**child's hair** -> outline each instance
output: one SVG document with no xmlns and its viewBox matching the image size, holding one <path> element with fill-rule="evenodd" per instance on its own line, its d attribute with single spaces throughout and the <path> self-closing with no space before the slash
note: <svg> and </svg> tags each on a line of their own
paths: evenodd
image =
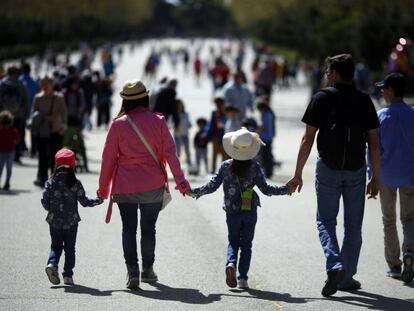
<svg viewBox="0 0 414 311">
<path fill-rule="evenodd" d="M 198 118 L 196 121 L 196 123 L 200 128 L 204 128 L 207 124 L 207 120 L 204 118 Z"/>
<path fill-rule="evenodd" d="M 9 127 L 13 125 L 13 123 L 14 119 L 12 114 L 7 110 L 5 110 L 0 112 L 0 126 L 7 127 Z"/>
<path fill-rule="evenodd" d="M 75 175 L 74 168 L 70 167 L 58 167 L 60 168 L 55 168 L 52 178 L 55 178 L 58 172 L 66 172 L 65 185 L 66 187 L 71 188 L 75 185 L 78 181 Z"/>
<path fill-rule="evenodd" d="M 185 112 L 185 107 L 183 101 L 181 99 L 177 99 L 177 109 L 179 113 Z"/>
<path fill-rule="evenodd" d="M 242 161 L 233 159 L 233 161 L 230 168 L 232 173 L 233 174 L 240 178 L 243 178 L 251 164 L 251 160 Z"/>
</svg>

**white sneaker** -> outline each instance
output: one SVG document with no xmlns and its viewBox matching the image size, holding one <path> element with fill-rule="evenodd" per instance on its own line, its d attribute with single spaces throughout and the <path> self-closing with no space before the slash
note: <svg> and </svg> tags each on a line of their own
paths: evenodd
<svg viewBox="0 0 414 311">
<path fill-rule="evenodd" d="M 238 288 L 243 289 L 247 289 L 249 288 L 248 281 L 245 279 L 239 279 L 238 278 L 237 283 Z"/>
<path fill-rule="evenodd" d="M 54 285 L 56 285 L 60 284 L 60 280 L 57 267 L 51 264 L 48 264 L 46 268 L 45 267 L 45 271 L 47 275 L 50 282 Z"/>
<path fill-rule="evenodd" d="M 74 285 L 74 282 L 72 277 L 67 277 L 69 276 L 65 277 L 64 275 L 63 279 L 63 283 L 66 285 Z"/>
</svg>

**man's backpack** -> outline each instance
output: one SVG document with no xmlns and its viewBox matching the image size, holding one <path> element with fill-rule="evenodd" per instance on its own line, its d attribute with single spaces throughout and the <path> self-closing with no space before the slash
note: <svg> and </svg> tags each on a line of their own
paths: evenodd
<svg viewBox="0 0 414 311">
<path fill-rule="evenodd" d="M 365 161 L 365 157 L 367 142 L 367 132 L 364 127 L 364 120 L 362 120 L 361 107 L 360 105 L 362 93 L 357 91 L 349 97 L 345 98 L 339 94 L 337 88 L 329 87 L 321 90 L 329 96 L 327 100 L 330 104 L 330 111 L 324 126 L 320 128 L 320 132 L 318 139 L 322 147 L 319 151 L 321 157 L 330 168 L 338 170 L 355 170 L 364 166 Z"/>
<path fill-rule="evenodd" d="M 8 83 L 4 81 L 3 80 L 0 84 L 0 111 L 3 110 L 7 110 L 11 112 L 14 117 L 22 117 L 21 114 L 22 95 L 21 95 L 20 91 L 16 85 L 13 85 Z"/>
</svg>

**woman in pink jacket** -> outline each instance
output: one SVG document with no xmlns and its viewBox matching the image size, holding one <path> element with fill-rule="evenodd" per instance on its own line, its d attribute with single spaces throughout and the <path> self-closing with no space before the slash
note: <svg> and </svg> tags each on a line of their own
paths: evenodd
<svg viewBox="0 0 414 311">
<path fill-rule="evenodd" d="M 137 80 L 126 81 L 120 94 L 123 100 L 121 110 L 110 126 L 103 151 L 98 193 L 99 198 L 110 198 L 106 221 L 109 222 L 112 209 L 112 201 L 118 204 L 123 225 L 122 240 L 124 256 L 127 269 L 127 287 L 131 289 L 139 288 L 139 273 L 136 236 L 138 215 L 138 207 L 140 212 L 142 267 L 141 282 L 152 282 L 157 281 L 157 276 L 153 270 L 155 246 L 155 230 L 157 218 L 162 206 L 163 195 L 165 190 L 166 176 L 165 163 L 168 163 L 175 180 L 178 189 L 182 194 L 191 189 L 189 184 L 185 177 L 176 154 L 176 148 L 164 118 L 161 114 L 151 112 L 148 108 L 149 104 L 148 92 L 143 83 Z M 127 115 L 131 118 L 155 153 L 162 165 L 156 162 L 137 134 L 128 122 Z"/>
</svg>

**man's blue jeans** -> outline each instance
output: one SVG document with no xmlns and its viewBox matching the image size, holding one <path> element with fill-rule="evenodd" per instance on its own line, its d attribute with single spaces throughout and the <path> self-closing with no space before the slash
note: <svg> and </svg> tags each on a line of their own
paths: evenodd
<svg viewBox="0 0 414 311">
<path fill-rule="evenodd" d="M 59 262 L 63 249 L 65 252 L 65 261 L 62 275 L 66 277 L 71 277 L 73 274 L 73 269 L 75 265 L 75 248 L 78 226 L 79 225 L 75 225 L 68 229 L 57 229 L 50 226 L 51 247 L 47 264 L 52 264 L 53 266 L 58 267 Z"/>
<path fill-rule="evenodd" d="M 238 252 L 240 248 L 240 258 L 238 266 L 239 278 L 248 280 L 247 274 L 249 270 L 252 252 L 252 242 L 254 237 L 255 227 L 257 220 L 257 210 L 253 210 L 249 212 L 242 211 L 226 214 L 226 219 L 228 230 L 228 237 L 229 243 L 227 251 L 227 264 L 233 263 L 237 266 Z"/>
<path fill-rule="evenodd" d="M 123 251 L 126 265 L 137 266 L 138 264 L 137 247 L 137 242 L 136 238 L 138 222 L 138 207 L 140 210 L 141 244 L 142 266 L 148 268 L 152 266 L 155 260 L 156 230 L 156 222 L 163 203 L 161 202 L 155 203 L 118 203 L 123 226 L 122 237 Z"/>
<path fill-rule="evenodd" d="M 349 284 L 357 271 L 357 267 L 362 241 L 361 229 L 363 220 L 365 201 L 366 171 L 366 167 L 354 171 L 344 170 L 334 170 L 330 168 L 320 159 L 318 159 L 316 170 L 316 179 L 315 183 L 317 198 L 317 227 L 319 231 L 319 236 L 326 258 L 326 271 L 340 268 L 345 269 L 346 274 L 344 279 L 340 286 L 345 286 Z M 341 195 L 343 199 L 344 211 L 344 237 L 341 250 L 339 247 L 336 234 L 337 218 Z"/>
</svg>

